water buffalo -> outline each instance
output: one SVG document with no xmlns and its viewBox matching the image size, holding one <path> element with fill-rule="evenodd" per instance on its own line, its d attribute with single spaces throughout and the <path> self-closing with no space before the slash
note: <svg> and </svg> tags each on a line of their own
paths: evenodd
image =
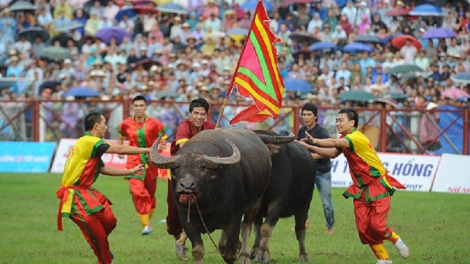
<svg viewBox="0 0 470 264">
<path fill-rule="evenodd" d="M 316 165 L 314 160 L 308 150 L 295 142 L 271 147 L 277 149 L 277 153 L 272 155 L 272 174 L 265 192 L 260 209 L 257 214 L 254 221 L 255 225 L 255 241 L 251 251 L 252 256 L 256 262 L 270 263 L 269 241 L 273 230 L 279 218 L 294 216 L 296 236 L 299 244 L 299 261 L 308 261 L 308 255 L 305 248 L 305 226 L 313 193 L 315 181 Z M 255 131 L 257 134 L 270 135 L 276 136 L 277 134 L 271 131 Z M 261 221 L 266 217 L 264 223 Z"/>
<path fill-rule="evenodd" d="M 235 263 L 241 246 L 239 258 L 239 263 L 250 263 L 248 240 L 255 214 L 259 208 L 268 180 L 271 174 L 271 158 L 269 150 L 266 144 L 292 142 L 294 135 L 284 137 L 267 135 L 259 136 L 250 130 L 238 128 L 224 128 L 213 130 L 204 130 L 186 142 L 182 148 L 172 157 L 166 157 L 159 154 L 155 143 L 150 154 L 152 162 L 158 167 L 171 169 L 173 197 L 177 206 L 182 225 L 192 243 L 192 254 L 194 262 L 199 264 L 203 263 L 204 249 L 201 233 L 211 232 L 216 229 L 222 229 L 219 245 L 225 263 Z M 239 240 L 240 228 L 242 229 L 242 244 Z M 199 212 L 202 216 L 202 222 Z"/>
</svg>

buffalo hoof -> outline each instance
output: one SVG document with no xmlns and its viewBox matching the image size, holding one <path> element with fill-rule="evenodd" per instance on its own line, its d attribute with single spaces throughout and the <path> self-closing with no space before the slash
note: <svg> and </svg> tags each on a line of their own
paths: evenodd
<svg viewBox="0 0 470 264">
<path fill-rule="evenodd" d="M 299 262 L 307 262 L 309 259 L 309 255 L 307 254 L 302 254 L 300 255 L 299 256 Z"/>
<path fill-rule="evenodd" d="M 240 253 L 238 260 L 238 264 L 250 264 L 251 262 L 250 258 L 250 254 L 246 253 L 242 253 L 241 255 Z"/>
<path fill-rule="evenodd" d="M 256 255 L 254 259 L 255 262 L 270 263 L 271 263 L 271 260 L 269 251 L 265 251 L 259 250 Z"/>
</svg>

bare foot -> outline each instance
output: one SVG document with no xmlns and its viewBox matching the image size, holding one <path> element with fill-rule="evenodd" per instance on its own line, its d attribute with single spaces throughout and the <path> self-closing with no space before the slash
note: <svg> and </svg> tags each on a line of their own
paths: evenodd
<svg viewBox="0 0 470 264">
<path fill-rule="evenodd" d="M 334 227 L 331 227 L 326 229 L 326 234 L 331 235 L 334 233 Z"/>
</svg>

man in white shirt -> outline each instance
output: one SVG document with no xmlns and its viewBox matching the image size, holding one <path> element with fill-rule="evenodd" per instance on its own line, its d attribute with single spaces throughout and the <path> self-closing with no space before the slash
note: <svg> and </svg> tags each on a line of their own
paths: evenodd
<svg viewBox="0 0 470 264">
<path fill-rule="evenodd" d="M 181 37 L 181 36 L 183 32 L 181 25 L 181 18 L 177 16 L 173 18 L 173 23 L 174 23 L 170 30 L 170 40 L 172 40 L 178 36 Z"/>
<path fill-rule="evenodd" d="M 348 0 L 346 7 L 345 6 L 341 12 L 342 16 L 343 14 L 347 16 L 348 20 L 352 26 L 354 23 L 356 19 L 357 14 L 357 10 L 355 6 L 354 7 L 353 2 L 352 0 Z"/>
<path fill-rule="evenodd" d="M 351 72 L 348 70 L 347 66 L 347 63 L 342 61 L 340 70 L 337 71 L 335 77 L 338 82 L 340 82 L 340 78 L 344 78 L 344 81 L 347 85 L 350 81 Z"/>
<path fill-rule="evenodd" d="M 416 47 L 412 45 L 412 41 L 411 40 L 407 40 L 406 43 L 406 45 L 401 48 L 400 51 L 404 58 L 405 64 L 412 64 L 414 63 L 414 59 L 417 52 L 417 48 Z"/>
</svg>

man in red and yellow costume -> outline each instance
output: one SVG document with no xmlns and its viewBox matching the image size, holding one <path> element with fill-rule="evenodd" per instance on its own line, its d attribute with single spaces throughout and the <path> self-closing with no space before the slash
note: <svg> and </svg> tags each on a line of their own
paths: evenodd
<svg viewBox="0 0 470 264">
<path fill-rule="evenodd" d="M 391 197 L 395 191 L 395 188 L 405 189 L 405 187 L 395 179 L 389 175 L 380 159 L 370 143 L 368 138 L 361 132 L 357 130 L 358 122 L 358 115 L 353 109 L 343 109 L 338 112 L 336 122 L 337 130 L 341 134 L 340 138 L 317 139 L 308 134 L 307 137 L 297 142 L 321 156 L 334 158 L 343 153 L 348 161 L 351 176 L 353 183 L 343 194 L 346 198 L 352 197 L 354 208 L 356 224 L 361 242 L 369 245 L 378 259 L 376 264 L 391 264 L 392 262 L 386 249 L 383 243 L 384 240 L 392 241 L 400 254 L 404 258 L 408 258 L 409 254 L 409 249 L 401 239 L 388 225 Z M 314 145 L 312 146 L 303 141 L 308 141 Z"/>
<path fill-rule="evenodd" d="M 62 217 L 69 217 L 81 230 L 85 238 L 93 250 L 98 260 L 97 264 L 109 264 L 114 257 L 109 250 L 108 237 L 115 227 L 117 221 L 110 207 L 111 203 L 104 195 L 92 187 L 92 185 L 101 173 L 111 176 L 137 175 L 141 173 L 144 168 L 142 164 L 136 164 L 132 169 L 119 169 L 105 166 L 100 157 L 105 153 L 128 154 L 141 154 L 148 153 L 151 149 L 126 146 L 110 145 L 102 140 L 107 130 L 106 119 L 100 113 L 91 113 L 86 116 L 84 123 L 86 132 L 76 143 L 69 153 L 64 169 L 60 188 L 57 192 L 57 196 L 60 200 L 58 219 L 58 229 L 62 232 Z"/>
<path fill-rule="evenodd" d="M 130 190 L 135 208 L 141 221 L 143 227 L 142 234 L 145 235 L 152 233 L 152 229 L 150 221 L 156 209 L 156 200 L 155 195 L 157 184 L 158 169 L 150 162 L 148 153 L 143 153 L 145 154 L 128 156 L 126 167 L 131 168 L 137 164 L 144 164 L 145 169 L 141 175 L 129 175 L 125 177 L 129 182 Z M 136 96 L 132 101 L 134 116 L 126 119 L 119 125 L 118 130 L 119 134 L 118 145 L 122 145 L 125 139 L 129 140 L 129 146 L 147 147 L 151 147 L 155 140 L 163 133 L 162 139 L 166 141 L 165 128 L 164 124 L 154 118 L 148 117 L 145 113 L 147 106 L 147 102 L 144 96 Z M 123 158 L 123 156 L 118 157 Z"/>
</svg>

